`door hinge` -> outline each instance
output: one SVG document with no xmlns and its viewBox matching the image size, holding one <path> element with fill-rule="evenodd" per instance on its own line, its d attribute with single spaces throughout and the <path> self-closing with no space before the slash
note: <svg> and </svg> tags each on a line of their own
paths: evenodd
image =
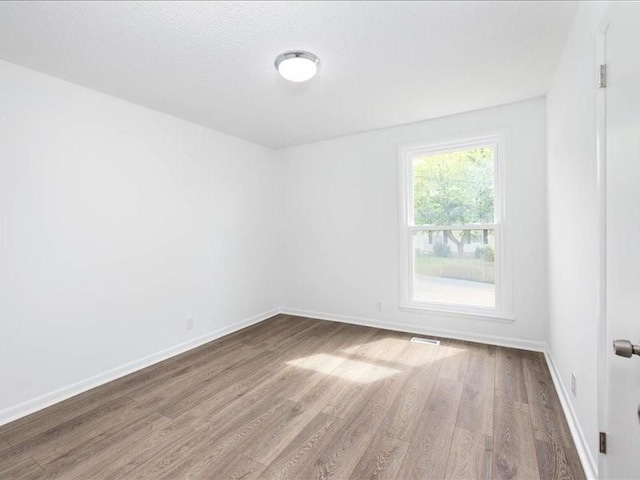
<svg viewBox="0 0 640 480">
<path fill-rule="evenodd" d="M 607 86 L 607 66 L 606 64 L 603 64 L 599 65 L 599 79 L 598 88 L 606 88 Z"/>
<path fill-rule="evenodd" d="M 605 432 L 599 432 L 599 453 L 606 454 L 607 452 L 607 437 Z"/>
</svg>

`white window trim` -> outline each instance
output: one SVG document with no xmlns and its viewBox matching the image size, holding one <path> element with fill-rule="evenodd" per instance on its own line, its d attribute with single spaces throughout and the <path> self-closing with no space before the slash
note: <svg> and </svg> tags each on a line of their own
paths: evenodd
<svg viewBox="0 0 640 480">
<path fill-rule="evenodd" d="M 487 134 L 470 136 L 465 139 L 438 143 L 411 145 L 399 146 L 400 213 L 399 236 L 400 258 L 400 308 L 411 312 L 433 313 L 507 322 L 514 320 L 512 302 L 511 253 L 504 241 L 508 227 L 505 221 L 507 217 L 505 209 L 506 181 L 505 183 L 508 145 L 506 131 L 501 131 Z M 412 159 L 416 156 L 451 150 L 456 150 L 491 145 L 495 150 L 494 177 L 495 192 L 494 197 L 494 223 L 488 224 L 461 225 L 456 227 L 469 227 L 464 229 L 481 229 L 485 227 L 494 230 L 496 258 L 495 268 L 496 284 L 496 303 L 495 308 L 432 302 L 422 302 L 413 300 L 413 232 L 423 230 L 442 230 L 444 226 L 415 226 L 413 219 L 413 200 Z"/>
</svg>

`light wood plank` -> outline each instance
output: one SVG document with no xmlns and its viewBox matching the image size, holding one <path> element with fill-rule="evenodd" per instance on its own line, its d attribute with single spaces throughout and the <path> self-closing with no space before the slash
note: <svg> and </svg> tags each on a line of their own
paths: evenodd
<svg viewBox="0 0 640 480">
<path fill-rule="evenodd" d="M 492 440 L 489 436 L 459 428 L 456 428 L 454 434 L 446 469 L 445 480 L 488 480 L 492 478 Z"/>
<path fill-rule="evenodd" d="M 577 451 L 573 448 L 567 448 L 551 443 L 545 441 L 535 440 L 540 475 L 542 480 L 583 480 L 586 478 L 583 471 Z"/>
<path fill-rule="evenodd" d="M 1 452 L 10 448 L 11 448 L 11 446 L 7 441 L 0 438 L 0 452 Z"/>
<path fill-rule="evenodd" d="M 214 442 L 204 435 L 196 432 L 180 439 L 180 441 L 161 451 L 150 460 L 143 463 L 133 470 L 127 473 L 126 478 L 132 480 L 137 480 L 158 479 L 168 475 L 173 476 L 173 471 L 180 471 L 180 467 L 184 464 L 196 459 L 205 452 L 209 451 L 215 447 Z"/>
<path fill-rule="evenodd" d="M 136 405 L 130 398 L 123 397 L 97 407 L 37 436 L 28 439 L 10 448 L 0 452 L 0 465 L 16 462 L 32 457 L 49 461 L 54 458 L 72 450 L 101 434 L 108 427 L 114 416 Z"/>
<path fill-rule="evenodd" d="M 354 406 L 354 410 L 348 414 L 344 420 L 334 423 L 335 428 L 330 431 L 321 441 L 319 455 L 313 468 L 313 476 L 321 478 L 350 478 L 351 474 L 370 443 L 383 418 L 383 415 L 394 401 L 407 377 L 398 375 L 384 378 L 379 384 L 369 387 L 367 395 L 363 395 L 361 404 Z"/>
<path fill-rule="evenodd" d="M 572 448 L 573 442 L 569 428 L 553 384 L 551 376 L 545 363 L 543 354 L 535 352 L 525 352 L 522 360 L 533 429 L 543 437 L 545 441 Z"/>
<path fill-rule="evenodd" d="M 132 401 L 122 409 L 108 411 L 104 418 L 100 418 L 98 422 L 90 421 L 72 435 L 67 435 L 65 439 L 47 444 L 46 448 L 30 449 L 31 456 L 41 465 L 45 467 L 50 463 L 58 458 L 91 446 L 110 436 L 117 435 L 120 431 L 141 420 L 159 419 L 159 415 L 146 407 Z M 126 401 L 130 399 L 123 397 Z M 31 443 L 32 439 L 26 442 Z"/>
<path fill-rule="evenodd" d="M 202 480 L 255 480 L 265 466 L 248 457 L 231 455 L 222 462 L 218 458 L 216 461 L 202 462 L 202 455 L 190 462 L 184 462 L 169 471 L 165 472 L 161 477 L 157 477 L 157 480 L 172 480 L 179 479 Z M 206 457 L 206 450 L 201 453 Z"/>
<path fill-rule="evenodd" d="M 291 382 L 278 394 L 294 401 L 298 401 L 325 380 L 335 378 L 341 378 L 340 375 L 344 370 L 345 365 L 353 364 L 349 350 L 355 348 L 356 351 L 364 351 L 370 339 L 374 338 L 378 331 L 362 331 L 362 327 L 344 325 L 338 335 L 328 335 L 322 339 L 322 345 L 315 349 L 317 353 L 310 355 L 301 354 L 297 355 L 289 355 L 293 358 L 286 364 L 291 366 L 300 374 L 299 381 Z"/>
<path fill-rule="evenodd" d="M 317 457 L 317 452 L 321 441 L 327 433 L 333 426 L 335 422 L 341 422 L 334 417 L 321 413 L 319 413 L 287 446 L 278 456 L 258 477 L 260 480 L 293 480 L 305 478 L 305 472 Z"/>
<path fill-rule="evenodd" d="M 269 465 L 294 439 L 312 420 L 318 413 L 317 409 L 306 409 L 297 402 L 286 401 L 286 408 L 279 410 L 269 422 L 261 430 L 258 434 L 249 441 L 243 444 L 242 450 L 246 456 L 251 458 L 260 464 Z"/>
<path fill-rule="evenodd" d="M 92 468 L 106 463 L 113 468 L 113 458 L 120 458 L 127 453 L 128 448 L 135 442 L 151 436 L 159 429 L 165 428 L 172 422 L 158 413 L 153 413 L 133 421 L 109 435 L 101 436 L 93 441 L 88 442 L 68 453 L 57 457 L 46 465 L 49 480 L 71 478 L 83 474 Z M 98 467 L 94 471 L 104 472 L 103 467 Z"/>
<path fill-rule="evenodd" d="M 261 472 L 265 469 L 265 466 L 246 456 L 239 456 L 227 463 L 221 468 L 217 465 L 212 467 L 210 471 L 205 472 L 201 475 L 187 478 L 207 480 L 215 478 L 217 480 L 256 480 Z M 180 477 L 173 477 L 169 480 L 172 480 Z"/>
<path fill-rule="evenodd" d="M 44 480 L 45 476 L 45 471 L 32 459 L 26 458 L 3 470 L 0 464 L 0 478 L 10 480 Z"/>
<path fill-rule="evenodd" d="M 143 429 L 133 433 L 126 441 L 120 442 L 106 450 L 99 458 L 97 462 L 93 462 L 89 465 L 84 465 L 74 470 L 72 475 L 59 477 L 72 480 L 85 480 L 89 478 L 99 478 L 103 480 L 116 480 L 124 478 L 128 478 L 129 474 L 145 462 L 149 462 L 156 455 L 193 433 L 200 423 L 200 417 L 185 415 L 175 420 L 162 424 L 147 431 Z"/>
<path fill-rule="evenodd" d="M 362 456 L 359 462 L 349 478 L 353 480 L 391 480 L 396 479 L 408 447 L 408 443 L 397 439 L 377 434 L 375 434 L 367 449 Z"/>
<path fill-rule="evenodd" d="M 491 355 L 489 348 L 477 348 L 472 352 L 462 394 L 456 425 L 461 428 L 491 437 L 493 433 L 494 390 L 495 380 L 495 355 Z"/>
<path fill-rule="evenodd" d="M 443 478 L 446 470 L 447 459 L 453 436 L 463 385 L 462 383 L 444 378 L 438 378 L 422 412 L 416 420 L 417 427 L 412 438 L 401 469 L 399 478 L 424 479 Z"/>
<path fill-rule="evenodd" d="M 455 381 L 464 382 L 467 372 L 471 355 L 469 351 L 470 346 L 465 342 L 447 340 L 443 340 L 443 345 L 441 348 L 446 351 L 439 373 L 439 377 L 450 379 Z"/>
<path fill-rule="evenodd" d="M 540 479 L 533 434 L 530 418 L 529 407 L 525 404 L 516 402 L 510 403 L 506 398 L 496 397 L 494 436 L 493 443 L 493 479 L 511 479 L 536 480 Z"/>
<path fill-rule="evenodd" d="M 495 395 L 506 399 L 510 402 L 527 403 L 527 396 L 522 363 L 522 357 L 523 351 L 509 348 L 501 348 L 497 350 L 496 361 L 495 390 Z"/>
<path fill-rule="evenodd" d="M 417 424 L 416 419 L 424 407 L 424 402 L 429 396 L 437 378 L 444 358 L 448 350 L 434 346 L 414 344 L 409 356 L 405 360 L 416 367 L 411 369 L 410 377 L 403 387 L 394 403 L 386 414 L 380 427 L 379 432 L 384 435 L 408 441 L 413 437 Z"/>
</svg>

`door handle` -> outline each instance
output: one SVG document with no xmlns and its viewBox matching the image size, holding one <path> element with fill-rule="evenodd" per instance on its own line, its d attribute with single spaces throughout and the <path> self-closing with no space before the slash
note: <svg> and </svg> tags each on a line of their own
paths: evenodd
<svg viewBox="0 0 640 480">
<path fill-rule="evenodd" d="M 613 343 L 614 351 L 616 355 L 628 358 L 635 354 L 640 356 L 640 345 L 634 344 L 629 341 L 630 340 L 623 339 L 619 340 L 615 340 Z"/>
</svg>

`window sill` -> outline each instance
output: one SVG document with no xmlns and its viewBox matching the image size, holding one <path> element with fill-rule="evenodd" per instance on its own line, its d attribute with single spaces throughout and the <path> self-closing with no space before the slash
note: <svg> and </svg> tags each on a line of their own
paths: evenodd
<svg viewBox="0 0 640 480">
<path fill-rule="evenodd" d="M 434 314 L 455 317 L 459 317 L 477 320 L 481 320 L 502 323 L 512 323 L 516 320 L 516 316 L 507 315 L 499 313 L 488 313 L 464 311 L 452 309 L 418 306 L 403 306 L 399 306 L 399 310 L 408 312 L 426 314 Z"/>
</svg>

